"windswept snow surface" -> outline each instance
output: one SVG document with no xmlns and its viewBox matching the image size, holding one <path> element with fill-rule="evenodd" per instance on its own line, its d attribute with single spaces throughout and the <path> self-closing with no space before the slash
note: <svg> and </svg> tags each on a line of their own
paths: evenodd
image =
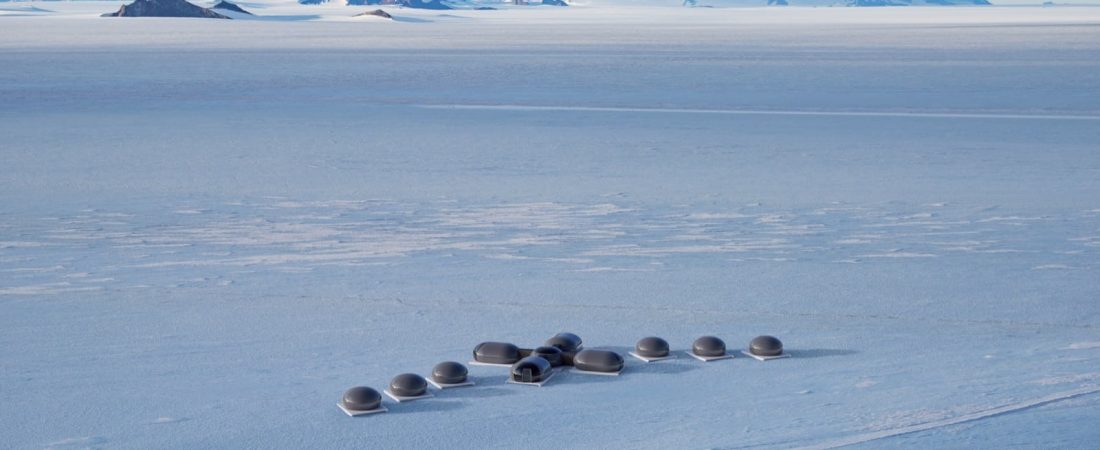
<svg viewBox="0 0 1100 450">
<path fill-rule="evenodd" d="M 255 20 L 97 18 L 119 3 L 62 2 L 5 4 L 0 31 L 0 440 L 9 448 L 721 448 L 760 447 L 1087 448 L 1100 441 L 1100 121 L 1100 8 L 816 9 L 556 8 L 431 12 L 393 9 L 394 22 L 349 19 L 368 8 L 245 2 Z M 743 357 L 705 364 L 686 357 L 647 365 L 631 359 L 620 378 L 563 373 L 541 388 L 506 385 L 501 368 L 470 367 L 478 387 L 443 391 L 430 400 L 390 405 L 390 413 L 351 419 L 334 406 L 343 390 L 359 384 L 381 389 L 399 372 L 427 373 L 440 360 L 468 361 L 474 344 L 488 339 L 535 345 L 559 330 L 579 333 L 587 346 L 627 352 L 638 338 L 658 334 L 682 352 L 697 335 L 717 334 L 736 352 L 759 333 L 780 336 L 793 358 L 762 363 Z"/>
</svg>

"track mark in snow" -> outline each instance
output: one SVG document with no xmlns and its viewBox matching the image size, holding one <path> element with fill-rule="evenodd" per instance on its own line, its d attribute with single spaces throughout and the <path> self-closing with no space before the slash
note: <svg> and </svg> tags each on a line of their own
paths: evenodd
<svg viewBox="0 0 1100 450">
<path fill-rule="evenodd" d="M 494 105 L 484 104 L 421 104 L 414 107 L 433 109 L 518 111 L 542 112 L 547 111 L 578 112 L 647 113 L 684 114 L 803 116 L 859 117 L 939 118 L 964 119 L 1048 120 L 1077 120 L 1100 121 L 1100 116 L 1068 114 L 1032 114 L 984 113 L 920 112 L 883 111 L 821 111 L 729 109 L 665 108 L 601 107 L 591 106 L 550 106 L 503 104 Z"/>
<path fill-rule="evenodd" d="M 905 427 L 863 434 L 811 446 L 800 447 L 800 449 L 830 449 L 859 444 L 881 439 L 964 423 L 1027 409 L 1051 403 L 1100 392 L 1100 387 L 1091 386 L 1054 394 L 1032 400 L 1010 404 L 995 408 L 976 412 L 946 419 L 933 421 Z"/>
<path fill-rule="evenodd" d="M 807 210 L 768 209 L 757 205 L 701 210 L 688 204 L 658 211 L 607 202 L 588 204 L 545 202 L 462 205 L 451 201 L 412 204 L 383 200 L 342 200 L 294 201 L 283 197 L 226 204 L 228 209 L 205 210 L 186 203 L 167 210 L 180 214 L 167 224 L 151 224 L 126 220 L 131 214 L 102 211 L 18 222 L 27 224 L 9 232 L 13 236 L 41 236 L 0 241 L 0 273 L 12 273 L 10 286 L 0 286 L 0 295 L 52 295 L 77 289 L 92 290 L 91 283 L 118 285 L 132 269 L 145 269 L 169 277 L 182 277 L 191 270 L 215 271 L 222 267 L 251 267 L 255 271 L 303 273 L 331 266 L 351 267 L 396 264 L 399 259 L 423 256 L 480 256 L 490 260 L 561 264 L 550 270 L 599 272 L 658 271 L 666 260 L 700 256 L 740 264 L 818 261 L 852 264 L 867 264 L 972 257 L 1009 252 L 1043 254 L 1043 258 L 1023 267 L 1050 271 L 1087 269 L 1074 259 L 1046 254 L 1044 250 L 1007 248 L 1034 242 L 1034 237 L 1054 224 L 1082 218 L 982 212 L 941 208 L 935 212 L 877 207 L 834 206 Z M 1100 236 L 1086 231 L 1052 249 L 1053 253 L 1071 251 L 1087 253 L 1100 245 Z M 70 255 L 93 249 L 108 265 L 74 262 Z M 73 279 L 67 271 L 89 275 Z"/>
<path fill-rule="evenodd" d="M 878 382 L 873 380 L 867 379 L 865 379 L 855 384 L 855 387 L 860 388 L 862 389 L 871 387 L 877 384 L 878 384 Z"/>
<path fill-rule="evenodd" d="M 1078 343 L 1073 343 L 1068 346 L 1068 349 L 1075 350 L 1100 348 L 1100 342 L 1076 342 Z"/>
<path fill-rule="evenodd" d="M 165 417 L 159 417 L 152 422 L 154 424 L 163 424 L 185 422 L 191 419 L 185 417 L 181 418 L 177 418 L 164 416 Z"/>
<path fill-rule="evenodd" d="M 1042 379 L 1036 380 L 1032 383 L 1042 385 L 1051 385 L 1075 383 L 1090 382 L 1094 380 L 1100 379 L 1100 372 L 1093 372 L 1089 373 L 1084 373 L 1061 376 L 1044 378 Z"/>
<path fill-rule="evenodd" d="M 912 252 L 888 252 L 890 253 L 867 254 L 861 255 L 857 255 L 857 257 L 866 258 L 926 258 L 937 257 L 938 255 L 928 253 Z"/>
<path fill-rule="evenodd" d="M 65 282 L 63 283 L 51 283 L 36 285 L 6 287 L 0 288 L 0 295 L 36 295 L 96 291 L 102 290 L 105 288 L 96 286 L 90 287 L 71 287 L 70 283 Z"/>
<path fill-rule="evenodd" d="M 107 439 L 99 436 L 90 436 L 88 437 L 79 437 L 63 439 L 58 441 L 47 444 L 46 449 L 63 448 L 96 448 L 107 443 Z"/>
<path fill-rule="evenodd" d="M 590 268 L 571 270 L 573 272 L 653 272 L 653 270 L 649 269 L 615 268 L 617 267 L 590 267 Z"/>
<path fill-rule="evenodd" d="M 1072 269 L 1073 267 L 1067 265 L 1061 264 L 1046 264 L 1044 265 L 1040 265 L 1032 267 L 1032 270 L 1063 270 Z"/>
</svg>

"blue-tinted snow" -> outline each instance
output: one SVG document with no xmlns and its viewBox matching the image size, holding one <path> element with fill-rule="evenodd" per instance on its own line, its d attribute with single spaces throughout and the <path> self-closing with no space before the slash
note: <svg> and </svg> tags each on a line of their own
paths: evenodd
<svg viewBox="0 0 1100 450">
<path fill-rule="evenodd" d="M 622 14 L 578 8 L 572 12 L 462 12 L 463 20 L 413 12 L 419 23 L 284 23 L 73 17 L 5 17 L 0 22 L 0 431 L 6 446 L 135 448 L 660 447 L 824 446 L 854 442 L 870 447 L 1085 447 L 1098 441 L 1100 368 L 1100 263 L 1100 9 L 882 12 L 638 9 Z M 699 335 L 716 334 L 737 350 L 757 334 L 779 335 L 795 358 L 762 363 L 745 358 L 705 364 L 686 358 L 645 365 L 631 359 L 621 378 L 562 375 L 542 389 L 505 385 L 501 369 L 472 367 L 477 388 L 446 391 L 429 400 L 392 406 L 389 414 L 350 419 L 334 406 L 342 390 L 361 383 L 381 389 L 398 372 L 427 372 L 440 360 L 467 360 L 474 345 L 486 339 L 533 345 L 559 331 L 577 332 L 591 346 L 627 351 L 643 335 L 661 335 L 680 351 Z M 302 14 L 332 15 L 355 8 L 318 7 Z"/>
</svg>

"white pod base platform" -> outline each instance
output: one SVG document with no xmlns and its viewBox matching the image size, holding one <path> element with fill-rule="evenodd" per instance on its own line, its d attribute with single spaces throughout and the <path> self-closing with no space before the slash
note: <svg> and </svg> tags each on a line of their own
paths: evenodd
<svg viewBox="0 0 1100 450">
<path fill-rule="evenodd" d="M 466 364 L 473 366 L 499 367 L 507 368 L 511 368 L 513 364 L 493 363 L 489 363 L 481 362 L 474 360 L 469 362 Z"/>
<path fill-rule="evenodd" d="M 424 394 L 417 396 L 399 396 L 392 393 L 388 388 L 382 392 L 386 395 L 397 402 L 406 402 L 413 401 L 421 399 L 433 397 L 434 395 L 430 391 L 426 391 Z"/>
<path fill-rule="evenodd" d="M 734 358 L 734 355 L 728 354 L 717 356 L 702 356 L 689 352 L 688 354 L 694 358 L 704 362 L 709 362 L 721 360 Z"/>
<path fill-rule="evenodd" d="M 571 373 L 575 373 L 587 375 L 612 376 L 618 376 L 622 373 L 621 369 L 615 372 L 605 372 L 587 371 L 574 368 L 570 370 Z"/>
<path fill-rule="evenodd" d="M 361 411 L 359 410 L 351 410 L 347 408 L 341 403 L 337 403 L 338 407 L 349 416 L 354 417 L 373 414 L 382 413 L 388 412 L 388 409 L 383 405 L 381 405 L 377 408 L 370 410 Z"/>
<path fill-rule="evenodd" d="M 759 361 L 766 361 L 776 359 L 789 358 L 792 356 L 788 353 L 781 353 L 780 355 L 770 356 L 765 356 L 757 355 L 753 354 L 747 350 L 742 350 L 741 353 L 745 355 L 753 358 Z"/>
<path fill-rule="evenodd" d="M 429 384 L 436 388 L 441 390 L 446 389 L 456 388 L 463 387 L 474 386 L 474 382 L 470 381 L 459 383 L 439 383 L 429 378 L 427 380 Z"/>
</svg>

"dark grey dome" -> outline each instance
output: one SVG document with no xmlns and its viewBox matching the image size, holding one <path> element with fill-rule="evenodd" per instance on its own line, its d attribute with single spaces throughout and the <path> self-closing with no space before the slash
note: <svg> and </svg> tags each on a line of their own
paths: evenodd
<svg viewBox="0 0 1100 450">
<path fill-rule="evenodd" d="M 767 335 L 763 335 L 755 338 L 751 341 L 749 350 L 751 354 L 762 356 L 777 356 L 783 354 L 783 345 L 781 341 L 775 337 Z"/>
<path fill-rule="evenodd" d="M 425 394 L 427 387 L 427 382 L 423 377 L 417 374 L 409 373 L 405 373 L 397 376 L 392 379 L 389 388 L 390 392 L 396 396 L 409 397 L 419 396 Z"/>
<path fill-rule="evenodd" d="M 500 364 L 512 364 L 520 360 L 520 353 L 518 347 L 510 343 L 494 342 L 483 342 L 476 347 L 473 351 L 474 358 L 477 362 Z"/>
<path fill-rule="evenodd" d="M 528 383 L 537 383 L 542 381 L 549 376 L 552 370 L 551 362 L 539 356 L 529 356 L 517 362 L 511 367 L 511 376 L 513 381 Z"/>
<path fill-rule="evenodd" d="M 468 372 L 467 368 L 462 364 L 454 361 L 446 361 L 438 364 L 434 367 L 431 375 L 433 380 L 439 383 L 448 384 L 454 384 L 466 382 Z"/>
<path fill-rule="evenodd" d="M 369 387 L 358 386 L 347 390 L 344 394 L 341 400 L 341 404 L 347 409 L 355 411 L 368 411 L 376 409 L 381 405 L 382 399 L 380 394 L 375 390 Z"/>
<path fill-rule="evenodd" d="M 580 337 L 573 333 L 563 332 L 556 335 L 547 340 L 544 345 L 556 347 L 565 352 L 575 352 L 581 347 L 582 341 Z"/>
<path fill-rule="evenodd" d="M 669 344 L 664 339 L 657 337 L 645 337 L 637 342 L 635 349 L 635 353 L 644 357 L 664 357 L 669 355 Z"/>
<path fill-rule="evenodd" d="M 553 367 L 562 366 L 562 351 L 556 347 L 550 346 L 542 346 L 537 348 L 532 351 L 531 356 L 538 356 L 543 358 L 550 362 Z"/>
<path fill-rule="evenodd" d="M 726 354 L 726 344 L 720 339 L 713 336 L 703 336 L 694 341 L 692 350 L 695 355 L 706 357 L 722 356 Z"/>
<path fill-rule="evenodd" d="M 580 370 L 609 373 L 621 371 L 624 361 L 620 355 L 614 352 L 601 350 L 583 350 L 574 355 L 573 362 L 574 367 Z"/>
</svg>

